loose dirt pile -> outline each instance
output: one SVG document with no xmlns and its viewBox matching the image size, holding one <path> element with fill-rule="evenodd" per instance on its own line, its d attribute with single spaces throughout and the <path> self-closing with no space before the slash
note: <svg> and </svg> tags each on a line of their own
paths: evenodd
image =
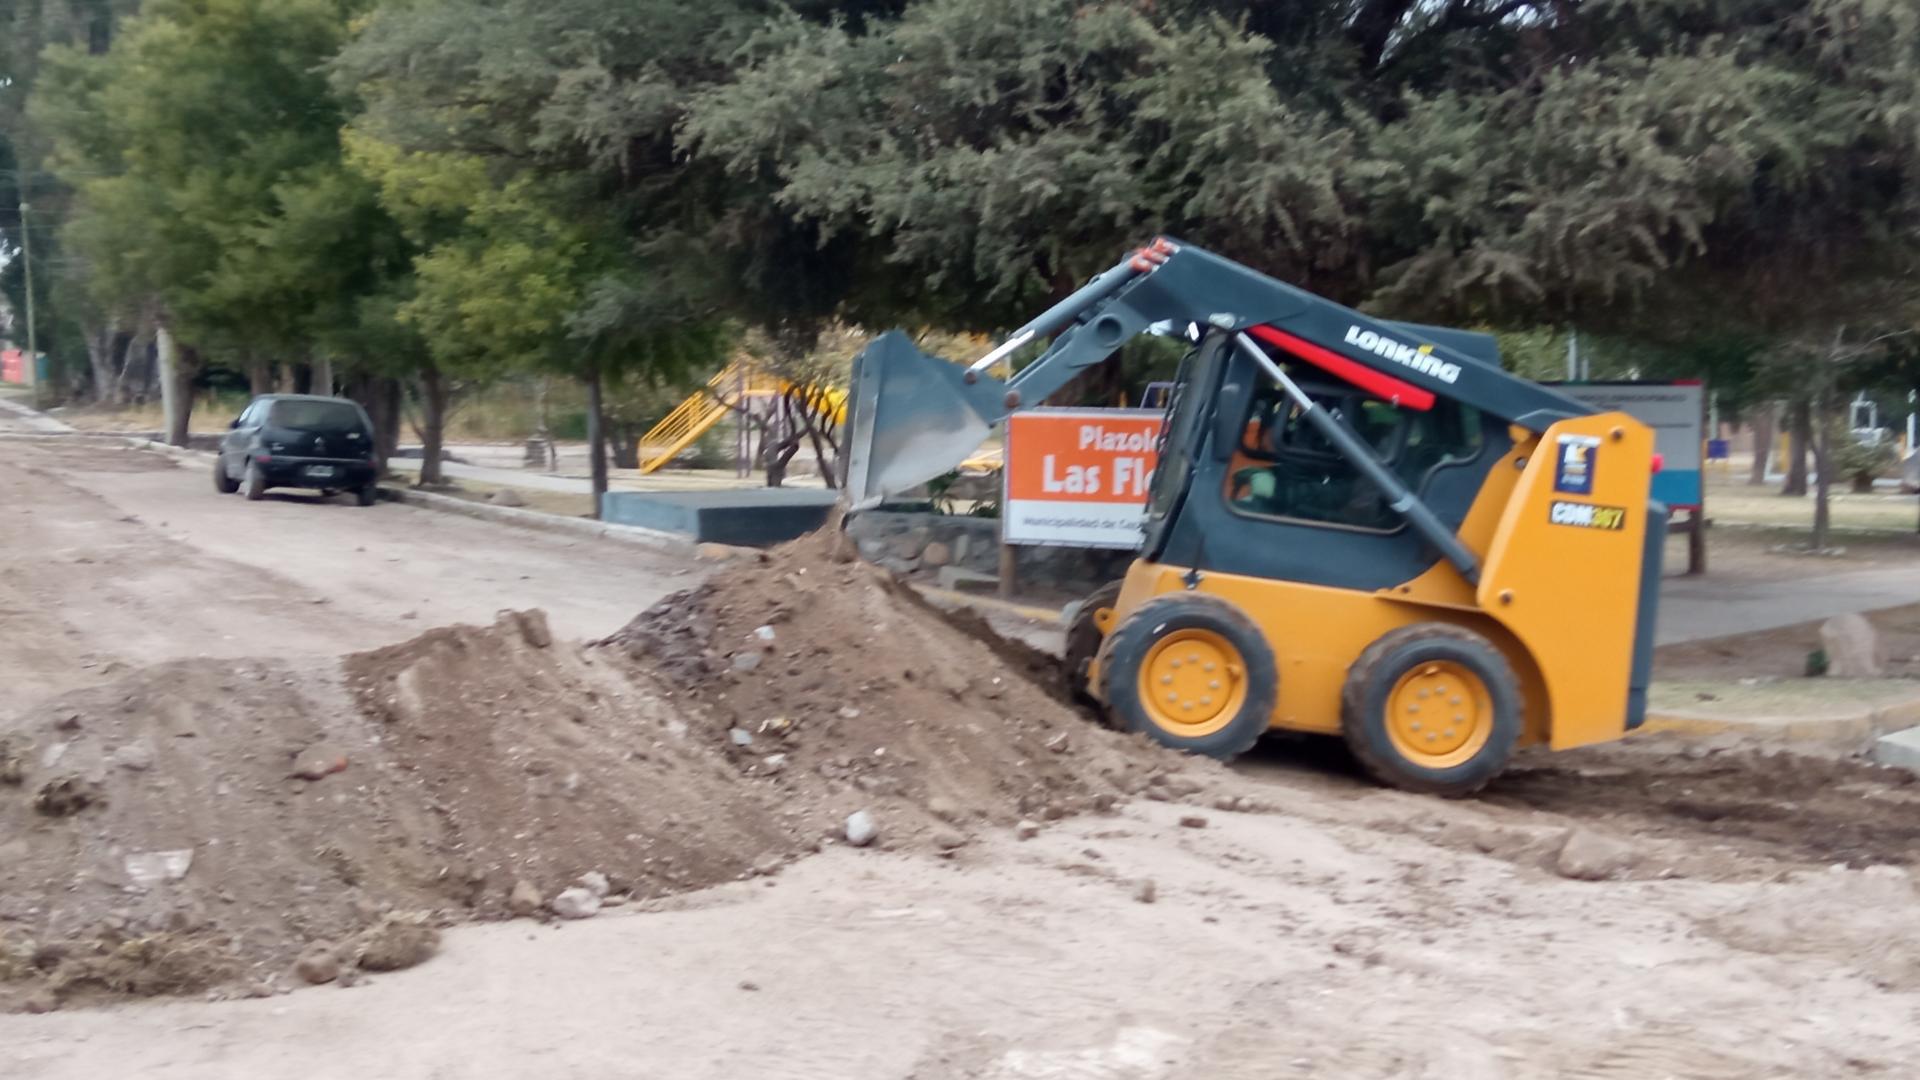
<svg viewBox="0 0 1920 1080">
<path fill-rule="evenodd" d="M 192 661 L 147 668 L 113 684 L 57 698 L 0 726 L 0 1007 L 42 1007 L 103 994 L 258 993 L 405 965 L 431 955 L 436 925 L 563 905 L 555 895 L 587 875 L 608 903 L 638 902 L 759 873 L 832 842 L 950 851 L 979 828 L 1105 809 L 1130 794 L 1177 800 L 1200 795 L 1218 771 L 1093 727 L 994 651 L 877 570 L 825 559 L 805 543 L 738 567 L 711 585 L 667 599 L 596 647 L 554 643 L 540 612 L 504 613 L 491 627 L 451 627 L 331 665 Z M 874 827 L 872 839 L 847 824 L 857 811 Z"/>
<path fill-rule="evenodd" d="M 1146 791 L 1178 797 L 1197 793 L 1219 770 L 1096 727 L 1039 680 L 1053 670 L 1024 647 L 994 637 L 981 624 L 940 613 L 882 569 L 828 559 L 810 537 L 689 592 L 669 597 L 601 644 L 679 679 L 681 712 L 749 775 L 770 778 L 783 803 L 817 815 L 844 814 L 879 797 L 956 824 L 980 821 L 1009 825 L 1022 816 L 1050 818 L 1110 806 L 1116 795 Z"/>
</svg>

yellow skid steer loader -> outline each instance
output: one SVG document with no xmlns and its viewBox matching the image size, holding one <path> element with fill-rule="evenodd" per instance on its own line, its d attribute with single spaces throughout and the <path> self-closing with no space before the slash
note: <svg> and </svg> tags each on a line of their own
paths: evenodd
<svg viewBox="0 0 1920 1080">
<path fill-rule="evenodd" d="M 925 355 L 897 332 L 880 337 L 856 360 L 851 395 L 847 489 L 856 512 L 952 468 L 1009 412 L 1035 405 L 1141 332 L 1180 335 L 1190 341 L 1167 406 L 1139 555 L 1127 574 L 1074 608 L 1065 660 L 1071 679 L 1120 726 L 1193 753 L 1231 759 L 1270 729 L 1340 734 L 1372 774 L 1390 785 L 1445 795 L 1470 794 L 1495 777 L 1518 745 L 1577 746 L 1618 738 L 1644 721 L 1667 510 L 1648 494 L 1657 463 L 1651 430 L 1623 413 L 1603 413 L 1503 370 L 1490 336 L 1373 318 L 1165 237 L 1132 254 L 968 367 Z M 1031 342 L 1051 339 L 1044 353 L 1006 382 L 985 375 L 987 368 Z"/>
</svg>

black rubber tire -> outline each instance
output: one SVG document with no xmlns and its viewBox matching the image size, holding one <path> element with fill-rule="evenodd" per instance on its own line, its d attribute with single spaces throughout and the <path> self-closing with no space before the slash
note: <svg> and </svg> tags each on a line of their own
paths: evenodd
<svg viewBox="0 0 1920 1080">
<path fill-rule="evenodd" d="M 213 467 L 213 480 L 216 491 L 222 494 L 233 494 L 239 490 L 239 483 L 227 475 L 223 458 L 216 457 Z"/>
<path fill-rule="evenodd" d="M 1257 625 L 1234 605 L 1216 597 L 1194 593 L 1175 593 L 1157 597 L 1139 606 L 1114 628 L 1103 647 L 1101 679 L 1103 698 L 1116 726 L 1124 730 L 1143 733 L 1168 747 L 1225 761 L 1249 750 L 1269 729 L 1278 691 L 1277 667 L 1271 647 Z M 1246 695 L 1237 714 L 1221 729 L 1198 738 L 1181 737 L 1153 722 L 1138 697 L 1139 671 L 1155 643 L 1170 632 L 1190 628 L 1207 629 L 1223 637 L 1238 651 L 1245 665 Z"/>
<path fill-rule="evenodd" d="M 1099 609 L 1111 608 L 1117 603 L 1123 582 L 1113 581 L 1096 589 L 1081 601 L 1075 609 L 1067 627 L 1061 672 L 1064 687 L 1073 698 L 1086 704 L 1099 705 L 1089 690 L 1088 667 L 1101 647 L 1105 636 L 1093 620 Z"/>
<path fill-rule="evenodd" d="M 1503 654 L 1482 635 L 1455 625 L 1433 622 L 1404 626 L 1386 634 L 1367 647 L 1349 670 L 1342 697 L 1342 733 L 1351 751 L 1368 773 L 1384 784 L 1405 790 L 1448 797 L 1463 797 L 1481 790 L 1506 767 L 1522 729 L 1522 701 L 1515 673 Z M 1386 699 L 1407 670 L 1433 661 L 1449 661 L 1471 670 L 1487 689 L 1493 712 L 1492 730 L 1485 745 L 1472 758 L 1443 770 L 1424 767 L 1403 756 L 1393 745 L 1386 729 Z"/>
<path fill-rule="evenodd" d="M 378 499 L 378 487 L 376 482 L 370 482 L 355 490 L 356 503 L 361 507 L 373 507 Z"/>
<path fill-rule="evenodd" d="M 263 499 L 268 489 L 264 473 L 256 462 L 249 461 L 241 487 L 244 497 L 249 501 L 258 501 Z"/>
</svg>

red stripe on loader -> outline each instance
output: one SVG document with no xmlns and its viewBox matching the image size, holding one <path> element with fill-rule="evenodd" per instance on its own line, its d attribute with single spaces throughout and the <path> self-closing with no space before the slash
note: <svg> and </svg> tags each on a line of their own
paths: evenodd
<svg viewBox="0 0 1920 1080">
<path fill-rule="evenodd" d="M 1435 402 L 1435 395 L 1431 392 L 1375 370 L 1304 339 L 1269 326 L 1255 324 L 1246 331 L 1259 340 L 1279 348 L 1381 398 L 1402 406 L 1420 411 L 1430 410 Z"/>
</svg>

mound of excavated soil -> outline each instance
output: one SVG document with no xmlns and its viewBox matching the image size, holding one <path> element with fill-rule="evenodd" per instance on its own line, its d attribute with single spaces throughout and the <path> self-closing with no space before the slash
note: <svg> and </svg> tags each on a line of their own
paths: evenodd
<svg viewBox="0 0 1920 1080">
<path fill-rule="evenodd" d="M 846 838 L 847 815 L 866 810 L 882 847 L 950 849 L 979 827 L 1106 808 L 1129 793 L 1176 799 L 1198 794 L 1214 769 L 1097 728 L 1024 676 L 1017 656 L 953 623 L 881 572 L 822 558 L 806 543 L 729 570 L 710 585 L 663 600 L 610 640 L 587 647 L 553 642 L 540 612 L 504 613 L 492 627 L 451 627 L 333 664 L 192 661 L 161 665 L 0 722 L 0 1008 L 123 993 L 264 992 L 299 981 L 293 973 L 390 969 L 395 930 L 509 915 L 516 884 L 549 900 L 585 873 L 605 874 L 615 901 L 648 899 L 778 868 L 781 862 Z"/>
<path fill-rule="evenodd" d="M 1009 824 L 1023 816 L 1050 817 L 1109 806 L 1115 797 L 1163 785 L 1155 794 L 1191 795 L 1214 769 L 1094 726 L 1029 675 L 1042 674 L 1021 648 L 938 612 L 884 570 L 825 558 L 809 537 L 659 603 L 600 645 L 677 681 L 679 710 L 702 739 L 717 743 L 745 775 L 765 778 L 782 803 L 828 821 L 879 800 L 910 822 L 936 817 L 960 824 L 976 821 Z"/>
</svg>

